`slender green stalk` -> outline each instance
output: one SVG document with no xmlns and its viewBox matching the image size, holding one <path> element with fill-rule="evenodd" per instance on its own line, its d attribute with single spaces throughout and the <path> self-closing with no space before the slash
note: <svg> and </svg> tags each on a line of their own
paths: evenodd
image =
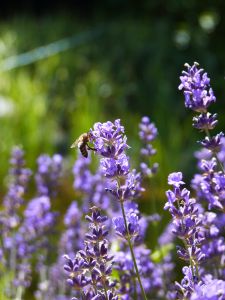
<svg viewBox="0 0 225 300">
<path fill-rule="evenodd" d="M 105 282 L 103 286 L 104 287 L 104 291 L 106 300 L 108 300 L 107 290 L 106 287 Z"/>
<path fill-rule="evenodd" d="M 147 300 L 147 298 L 142 284 L 140 276 L 137 265 L 135 255 L 133 249 L 132 242 L 131 244 L 131 239 L 129 235 L 128 227 L 125 213 L 123 201 L 120 201 L 122 213 L 125 225 L 125 226 L 127 233 L 127 239 L 128 245 L 130 249 L 131 254 L 134 265 L 135 270 L 138 281 L 141 289 L 142 295 L 144 300 Z"/>
<path fill-rule="evenodd" d="M 133 294 L 134 300 L 137 300 L 137 290 L 136 281 L 136 277 L 133 277 L 134 293 L 134 296 Z"/>
</svg>

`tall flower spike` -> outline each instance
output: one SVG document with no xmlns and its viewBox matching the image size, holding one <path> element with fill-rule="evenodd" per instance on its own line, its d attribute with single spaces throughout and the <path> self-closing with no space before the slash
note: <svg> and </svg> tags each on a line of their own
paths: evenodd
<svg viewBox="0 0 225 300">
<path fill-rule="evenodd" d="M 112 261 L 113 257 L 109 254 L 109 243 L 107 239 L 108 232 L 105 228 L 106 216 L 102 216 L 100 210 L 96 207 L 91 207 L 91 216 L 87 215 L 86 218 L 90 223 L 89 228 L 90 228 L 90 232 L 86 234 L 84 250 L 78 251 L 73 260 L 67 255 L 65 255 L 66 263 L 63 267 L 68 274 L 68 278 L 67 282 L 74 288 L 79 291 L 85 300 L 93 299 L 105 300 L 109 299 L 116 300 L 119 298 L 115 294 L 114 290 L 115 282 L 111 281 L 110 277 L 112 270 Z"/>
<path fill-rule="evenodd" d="M 200 141 L 201 145 L 212 152 L 215 157 L 220 168 L 225 173 L 224 167 L 218 157 L 217 153 L 221 150 L 222 144 L 221 139 L 224 135 L 222 132 L 216 135 L 211 137 L 209 131 L 213 129 L 218 122 L 216 114 L 212 114 L 208 112 L 208 107 L 217 100 L 210 85 L 210 80 L 207 74 L 203 69 L 198 68 L 199 64 L 195 62 L 192 67 L 191 65 L 185 63 L 185 67 L 187 67 L 187 71 L 183 71 L 181 78 L 180 76 L 181 83 L 178 88 L 184 92 L 185 100 L 185 106 L 191 109 L 196 112 L 200 113 L 200 115 L 193 117 L 193 126 L 201 131 L 205 132 L 206 136 L 204 140 Z"/>
<path fill-rule="evenodd" d="M 147 300 L 144 288 L 142 284 L 136 260 L 131 239 L 130 232 L 136 230 L 128 221 L 124 206 L 124 201 L 137 198 L 143 189 L 141 186 L 141 178 L 140 174 L 137 174 L 135 170 L 130 171 L 129 158 L 124 151 L 130 147 L 126 144 L 127 139 L 124 133 L 124 127 L 120 123 L 119 119 L 113 123 L 109 121 L 105 123 L 98 123 L 94 124 L 94 128 L 90 130 L 90 137 L 98 154 L 101 155 L 100 163 L 100 167 L 105 177 L 112 179 L 109 187 L 108 185 L 105 189 L 118 199 L 121 206 L 123 221 L 122 225 L 122 219 L 116 221 L 117 232 L 118 234 L 125 230 L 127 236 L 126 240 L 130 250 L 136 274 L 142 293 L 143 298 Z"/>
<path fill-rule="evenodd" d="M 173 229 L 173 233 L 179 238 L 183 241 L 184 247 L 178 247 L 178 254 L 182 260 L 188 261 L 190 265 L 188 279 L 192 281 L 193 285 L 199 280 L 199 265 L 205 257 L 201 250 L 201 246 L 204 236 L 200 233 L 201 225 L 201 221 L 195 199 L 190 198 L 190 192 L 185 188 L 182 189 L 181 187 L 184 183 L 182 179 L 182 175 L 181 171 L 176 173 L 171 173 L 168 178 L 168 183 L 173 186 L 173 190 L 168 190 L 166 193 L 168 201 L 165 205 L 164 209 L 168 209 L 172 216 Z M 182 284 L 182 285 L 188 297 L 190 292 L 189 289 Z M 183 282 L 187 282 L 186 278 Z M 188 275 L 185 273 L 186 277 Z"/>
</svg>

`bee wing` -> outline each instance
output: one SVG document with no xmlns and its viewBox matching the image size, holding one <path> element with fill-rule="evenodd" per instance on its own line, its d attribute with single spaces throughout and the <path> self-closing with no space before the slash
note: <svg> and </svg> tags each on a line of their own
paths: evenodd
<svg viewBox="0 0 225 300">
<path fill-rule="evenodd" d="M 79 138 L 77 139 L 76 139 L 74 143 L 69 147 L 71 148 L 76 148 L 77 147 L 79 142 Z"/>
</svg>

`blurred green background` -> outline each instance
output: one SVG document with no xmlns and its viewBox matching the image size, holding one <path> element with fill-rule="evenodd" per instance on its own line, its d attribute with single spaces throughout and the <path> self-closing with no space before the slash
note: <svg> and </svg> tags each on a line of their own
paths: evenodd
<svg viewBox="0 0 225 300">
<path fill-rule="evenodd" d="M 224 17 L 225 1 L 125 1 L 105 0 L 107 1 L 26 1 L 19 3 L 15 1 L 12 5 L 5 3 L 1 12 L 0 29 L 0 99 L 1 145 L 0 149 L 1 161 L 0 175 L 2 183 L 7 172 L 10 150 L 13 145 L 22 145 L 26 153 L 26 158 L 30 167 L 35 167 L 37 156 L 42 153 L 62 153 L 71 163 L 76 155 L 70 148 L 71 143 L 82 133 L 87 131 L 96 121 L 103 121 L 121 118 L 127 130 L 128 141 L 131 146 L 130 154 L 135 162 L 140 145 L 138 139 L 138 124 L 142 115 L 148 115 L 158 128 L 159 138 L 155 144 L 158 152 L 154 160 L 160 162 L 160 171 L 152 186 L 152 192 L 154 199 L 163 199 L 165 191 L 168 172 L 182 170 L 189 179 L 196 169 L 193 153 L 199 147 L 196 142 L 202 137 L 192 126 L 192 113 L 184 108 L 183 94 L 178 91 L 179 79 L 185 61 L 191 64 L 196 60 L 209 74 L 218 101 L 210 110 L 219 113 L 218 131 L 224 127 L 225 118 L 224 113 L 225 97 L 224 79 L 225 71 L 225 22 Z"/>
</svg>

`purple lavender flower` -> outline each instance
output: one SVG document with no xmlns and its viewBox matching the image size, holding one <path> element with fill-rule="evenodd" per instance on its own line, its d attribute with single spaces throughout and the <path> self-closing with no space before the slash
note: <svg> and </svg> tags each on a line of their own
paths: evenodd
<svg viewBox="0 0 225 300">
<path fill-rule="evenodd" d="M 90 155 L 88 158 L 86 158 L 81 155 L 79 155 L 78 158 L 75 163 L 73 168 L 73 172 L 75 179 L 74 178 L 74 183 L 73 185 L 75 190 L 79 190 L 83 192 L 89 193 L 90 192 L 92 188 L 93 176 L 89 168 L 91 161 Z"/>
<path fill-rule="evenodd" d="M 225 281 L 213 278 L 212 275 L 207 275 L 203 278 L 203 282 L 199 285 L 195 286 L 194 292 L 193 292 L 191 297 L 190 300 L 225 300 Z"/>
<path fill-rule="evenodd" d="M 124 227 L 127 235 L 127 242 L 131 252 L 135 270 L 142 293 L 143 298 L 147 300 L 143 285 L 142 284 L 134 253 L 130 235 L 129 234 L 129 230 L 133 235 L 137 226 L 132 227 L 132 224 L 128 220 L 124 207 L 124 201 L 130 200 L 138 197 L 143 189 L 141 186 L 141 175 L 134 170 L 130 172 L 129 159 L 125 152 L 128 147 L 127 142 L 126 144 L 127 139 L 124 133 L 124 127 L 120 125 L 120 120 L 116 120 L 114 123 L 110 122 L 94 124 L 94 130 L 90 130 L 91 139 L 98 154 L 102 156 L 100 162 L 100 166 L 103 173 L 107 178 L 111 178 L 111 186 L 106 187 L 107 192 L 108 191 L 119 200 L 121 207 L 124 224 L 121 224 L 121 219 L 114 219 L 117 231 L 119 234 L 124 231 Z"/>
<path fill-rule="evenodd" d="M 195 289 L 196 286 L 198 282 L 198 278 L 194 276 L 193 275 L 193 271 L 191 267 L 189 266 L 190 267 L 184 266 L 186 267 L 183 267 L 182 271 L 184 275 L 183 279 L 181 280 L 181 284 L 177 282 L 175 282 L 175 286 L 177 290 L 179 296 L 179 294 L 181 294 L 180 297 L 178 296 L 180 299 L 190 299 L 190 297 Z"/>
<path fill-rule="evenodd" d="M 223 132 L 221 132 L 215 136 L 211 137 L 205 137 L 205 139 L 200 142 L 203 147 L 208 148 L 206 149 L 213 151 L 211 152 L 216 153 L 220 151 L 221 149 L 222 144 L 221 143 L 221 138 L 225 136 L 224 135 Z"/>
<path fill-rule="evenodd" d="M 92 141 L 94 142 L 94 146 L 97 151 L 102 157 L 100 161 L 100 166 L 101 170 L 105 177 L 112 179 L 106 188 L 111 194 L 115 196 L 118 200 L 123 201 L 137 197 L 143 190 L 141 186 L 141 175 L 134 170 L 130 171 L 129 158 L 124 152 L 128 147 L 126 142 L 127 138 L 124 134 L 124 127 L 120 125 L 120 120 L 116 120 L 114 123 L 110 122 L 103 123 L 98 123 L 94 124 L 94 130 L 90 130 L 91 134 Z"/>
<path fill-rule="evenodd" d="M 58 255 L 57 260 L 54 264 L 48 267 L 46 271 L 46 281 L 44 277 L 39 283 L 38 288 L 35 294 L 36 298 L 41 300 L 56 299 L 69 300 L 72 296 L 71 288 L 65 283 L 65 274 L 62 273 L 62 269 L 65 263 L 65 259 L 63 259 L 63 254 L 68 253 L 67 257 L 75 257 L 76 252 L 83 246 L 83 231 L 81 227 L 81 221 L 82 213 L 76 201 L 73 201 L 69 207 L 64 217 L 64 221 L 65 229 L 62 234 L 59 243 L 58 242 L 57 255 Z M 40 270 L 43 274 L 43 265 L 40 265 Z"/>
<path fill-rule="evenodd" d="M 41 196 L 56 196 L 56 188 L 57 184 L 62 172 L 62 159 L 61 155 L 57 154 L 56 154 L 51 158 L 50 156 L 46 155 L 41 155 L 38 159 L 37 161 L 38 165 L 38 171 L 35 176 L 38 194 Z"/>
<path fill-rule="evenodd" d="M 87 215 L 86 218 L 90 223 L 90 232 L 86 234 L 85 245 L 84 250 L 78 251 L 73 260 L 68 256 L 65 256 L 66 262 L 64 269 L 68 274 L 68 279 L 67 281 L 70 286 L 81 292 L 81 295 L 85 295 L 85 299 L 107 299 L 106 293 L 112 299 L 116 300 L 118 299 L 114 292 L 115 283 L 109 279 L 112 271 L 112 257 L 109 253 L 109 244 L 106 238 L 108 234 L 104 224 L 107 219 L 107 217 L 101 215 L 100 210 L 96 207 L 91 207 L 91 216 Z M 91 293 L 92 298 L 88 298 L 87 293 Z"/>
<path fill-rule="evenodd" d="M 143 117 L 140 124 L 139 125 L 140 130 L 139 135 L 140 139 L 145 142 L 151 142 L 155 139 L 158 134 L 157 128 L 155 127 L 154 123 L 151 123 L 149 117 L 145 116 L 146 117 Z"/>
<path fill-rule="evenodd" d="M 186 188 L 181 189 L 180 185 L 185 184 L 182 180 L 182 173 L 178 172 L 179 173 L 173 173 L 168 176 L 168 180 L 169 184 L 173 185 L 173 191 L 169 190 L 166 194 L 168 199 L 168 201 L 165 205 L 164 209 L 168 209 L 171 214 L 173 219 L 172 222 L 174 226 L 173 233 L 183 241 L 185 247 L 178 247 L 178 254 L 180 258 L 184 260 L 189 261 L 190 265 L 191 275 L 187 277 L 194 283 L 199 280 L 199 265 L 205 257 L 204 253 L 201 250 L 200 246 L 204 238 L 200 231 L 201 227 L 201 221 L 195 199 L 190 198 L 190 193 Z M 188 287 L 184 287 L 186 291 L 188 291 Z"/>
<path fill-rule="evenodd" d="M 126 215 L 127 219 L 128 233 L 124 222 L 124 220 L 122 216 L 121 216 L 113 218 L 113 224 L 115 228 L 116 232 L 117 235 L 125 239 L 129 238 L 127 237 L 134 239 L 137 235 L 138 237 L 140 229 L 139 222 L 139 217 L 134 213 L 127 213 Z"/>
<path fill-rule="evenodd" d="M 105 157 L 109 158 L 113 157 L 118 156 L 124 152 L 129 147 L 126 142 L 126 137 L 124 134 L 124 127 L 120 125 L 120 120 L 118 119 L 113 123 L 109 121 L 104 123 L 100 123 L 100 122 L 94 124 L 94 128 L 90 130 L 91 139 L 94 141 L 94 146 L 98 153 Z"/>
<path fill-rule="evenodd" d="M 211 160 L 202 160 L 199 164 L 200 169 L 204 173 L 201 175 L 195 176 L 194 180 L 192 181 L 192 185 L 197 192 L 199 199 L 202 199 L 207 200 L 209 209 L 213 208 L 214 207 L 223 210 L 225 206 L 225 177 L 224 173 L 216 171 L 217 163 L 217 162 L 216 158 L 212 158 Z"/>
<path fill-rule="evenodd" d="M 41 237 L 42 234 L 50 229 L 51 229 L 54 224 L 55 220 L 55 214 L 51 212 L 51 204 L 49 199 L 46 195 L 41 197 L 35 198 L 31 201 L 29 203 L 27 207 L 24 212 L 24 223 L 22 228 L 21 229 L 23 233 L 29 233 L 29 239 L 34 238 L 36 238 L 37 235 Z"/>
<path fill-rule="evenodd" d="M 98 153 L 103 157 L 100 161 L 100 165 L 103 173 L 106 177 L 110 178 L 121 177 L 126 176 L 129 172 L 129 159 L 126 155 L 124 151 L 128 148 L 126 141 L 126 137 L 124 134 L 124 127 L 120 125 L 120 120 L 116 120 L 114 123 L 110 122 L 102 123 L 98 123 L 94 124 L 94 129 L 90 131 L 91 138 L 94 143 L 94 146 Z"/>
<path fill-rule="evenodd" d="M 64 225 L 66 226 L 66 230 L 62 234 L 59 246 L 59 257 L 60 257 L 65 253 L 72 257 L 81 248 L 83 244 L 82 234 L 81 221 L 82 214 L 79 207 L 78 208 L 77 202 L 73 201 L 68 209 L 64 218 Z"/>
<path fill-rule="evenodd" d="M 197 112 L 203 113 L 207 113 L 207 109 L 212 102 L 213 104 L 216 100 L 212 89 L 210 86 L 210 80 L 207 74 L 203 69 L 198 69 L 199 64 L 195 62 L 192 66 L 185 64 L 187 71 L 182 72 L 183 76 L 180 77 L 181 83 L 179 86 L 179 90 L 183 90 L 185 98 L 185 106 Z"/>
<path fill-rule="evenodd" d="M 156 154 L 156 151 L 151 144 L 151 142 L 155 140 L 158 134 L 158 131 L 154 124 L 150 122 L 150 118 L 145 116 L 146 117 L 143 117 L 139 126 L 140 131 L 139 132 L 139 136 L 143 144 L 143 146 L 140 152 L 146 162 L 144 162 L 144 161 L 140 163 L 140 167 L 141 171 L 144 176 L 151 176 L 157 172 L 158 168 L 158 163 L 154 163 L 150 169 L 148 162 L 147 164 L 147 162 L 152 156 Z"/>
<path fill-rule="evenodd" d="M 24 152 L 19 147 L 15 147 L 12 151 L 12 155 L 10 161 L 11 165 L 10 172 L 10 179 L 8 192 L 5 197 L 3 203 L 3 209 L 0 213 L 0 218 L 1 252 L 3 266 L 4 266 L 12 272 L 12 282 L 9 280 L 8 297 L 17 297 L 18 290 L 22 296 L 24 288 L 30 284 L 30 266 L 27 262 L 26 258 L 21 262 L 18 257 L 19 248 L 17 243 L 22 239 L 18 237 L 18 229 L 22 223 L 21 208 L 22 204 L 24 204 L 24 197 L 31 174 L 31 171 L 25 167 Z M 11 285 L 16 284 L 16 288 L 12 290 Z"/>
<path fill-rule="evenodd" d="M 187 71 L 182 72 L 184 76 L 180 76 L 181 82 L 179 89 L 184 90 L 185 102 L 185 106 L 197 112 L 200 112 L 200 115 L 193 117 L 193 126 L 206 133 L 206 137 L 200 142 L 202 146 L 210 150 L 217 160 L 217 162 L 223 173 L 225 173 L 223 163 L 219 159 L 217 154 L 221 149 L 221 140 L 224 135 L 222 132 L 212 137 L 210 135 L 209 131 L 213 129 L 216 125 L 218 123 L 216 114 L 212 114 L 207 111 L 210 104 L 216 101 L 213 91 L 210 87 L 210 80 L 207 75 L 207 73 L 203 73 L 203 69 L 198 69 L 198 64 L 194 62 L 194 66 L 190 66 L 186 63 Z"/>
<path fill-rule="evenodd" d="M 90 172 L 91 158 L 91 154 L 87 159 L 80 155 L 76 161 L 74 165 L 73 171 L 74 177 L 74 189 L 82 194 L 83 197 L 82 202 L 83 204 L 81 209 L 85 212 L 89 211 L 89 207 L 95 205 L 100 208 L 110 210 L 110 200 L 111 196 L 106 192 L 105 187 L 106 185 L 110 185 L 110 182 L 107 183 L 107 179 L 103 176 L 101 168 L 94 173 Z"/>
<path fill-rule="evenodd" d="M 182 185 L 185 183 L 182 181 L 182 177 L 183 177 L 181 172 L 173 172 L 175 173 L 171 173 L 168 177 L 168 183 L 169 185 L 173 185 L 174 187 L 179 188 L 181 184 Z"/>
<path fill-rule="evenodd" d="M 7 195 L 5 196 L 3 204 L 6 215 L 7 215 L 5 220 L 9 227 L 15 227 L 15 224 L 18 224 L 18 216 L 17 211 L 24 201 L 23 196 L 27 188 L 28 183 L 32 172 L 28 169 L 24 167 L 25 165 L 24 154 L 23 150 L 18 147 L 13 148 L 10 161 L 11 165 L 10 173 L 11 177 L 11 181 L 9 185 L 9 189 Z"/>
<path fill-rule="evenodd" d="M 197 117 L 193 117 L 193 126 L 198 129 L 202 131 L 208 130 L 212 130 L 216 126 L 218 122 L 217 118 L 217 114 L 212 114 L 208 112 L 207 113 L 203 113 L 201 114 Z"/>
<path fill-rule="evenodd" d="M 142 245 L 138 245 L 140 246 L 134 248 L 135 254 L 137 261 L 138 267 L 140 271 L 141 276 L 144 287 L 149 296 L 149 299 L 164 299 L 166 291 L 163 292 L 163 287 L 165 283 L 163 280 L 163 272 L 167 272 L 164 274 L 170 274 L 172 265 L 167 264 L 164 265 L 165 269 L 162 268 L 162 264 L 155 264 L 151 259 L 151 250 L 147 249 Z M 115 268 L 119 275 L 120 286 L 118 288 L 118 292 L 121 296 L 121 299 L 133 299 L 135 294 L 137 299 L 143 299 L 141 291 L 139 287 L 134 284 L 134 281 L 136 281 L 133 260 L 131 254 L 127 251 L 123 250 L 115 253 L 114 262 L 115 260 Z"/>
</svg>

